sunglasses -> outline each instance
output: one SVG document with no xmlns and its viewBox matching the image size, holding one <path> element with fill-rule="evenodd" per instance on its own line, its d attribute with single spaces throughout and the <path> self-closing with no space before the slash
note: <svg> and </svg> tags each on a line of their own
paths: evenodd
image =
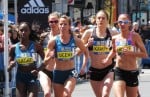
<svg viewBox="0 0 150 97">
<path fill-rule="evenodd" d="M 127 24 L 131 22 L 127 20 L 125 21 L 118 21 L 119 24 L 124 24 L 122 23 Z"/>
<path fill-rule="evenodd" d="M 54 20 L 56 21 L 50 21 L 48 22 L 52 24 L 53 23 L 58 23 L 58 20 Z"/>
</svg>

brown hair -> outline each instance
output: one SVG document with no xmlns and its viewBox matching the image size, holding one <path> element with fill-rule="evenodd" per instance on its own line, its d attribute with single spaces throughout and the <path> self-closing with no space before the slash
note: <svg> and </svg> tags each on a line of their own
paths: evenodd
<svg viewBox="0 0 150 97">
<path fill-rule="evenodd" d="M 124 13 L 123 13 L 119 15 L 119 17 L 123 15 L 125 16 L 130 20 L 131 19 L 129 15 Z"/>
<path fill-rule="evenodd" d="M 63 18 L 67 20 L 68 20 L 69 25 L 71 26 L 71 18 L 66 15 L 63 15 L 59 18 Z M 72 34 L 73 34 L 71 30 L 71 28 L 70 26 L 69 33 Z"/>
<path fill-rule="evenodd" d="M 71 18 L 66 15 L 63 15 L 59 18 L 63 18 L 67 20 L 68 20 L 70 26 L 71 24 Z"/>
</svg>

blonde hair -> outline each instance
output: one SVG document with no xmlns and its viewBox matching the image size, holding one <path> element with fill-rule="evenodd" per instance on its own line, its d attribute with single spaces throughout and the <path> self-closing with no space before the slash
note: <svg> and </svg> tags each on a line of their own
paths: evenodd
<svg viewBox="0 0 150 97">
<path fill-rule="evenodd" d="M 59 18 L 60 18 L 60 13 L 56 11 L 51 13 L 48 15 L 48 18 L 52 17 L 50 16 L 55 16 Z"/>
<path fill-rule="evenodd" d="M 93 24 L 97 23 L 96 22 L 96 16 L 94 15 L 93 14 L 90 18 L 90 22 Z"/>
<path fill-rule="evenodd" d="M 106 16 L 107 20 L 109 20 L 109 16 L 107 12 L 104 10 L 99 10 L 96 15 L 96 19 L 97 18 L 98 13 L 103 12 Z"/>
</svg>

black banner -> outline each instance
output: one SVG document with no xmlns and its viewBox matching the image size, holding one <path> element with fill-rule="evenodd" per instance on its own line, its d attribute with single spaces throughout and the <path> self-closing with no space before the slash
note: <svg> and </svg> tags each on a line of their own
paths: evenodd
<svg viewBox="0 0 150 97">
<path fill-rule="evenodd" d="M 25 21 L 25 22 L 29 22 L 30 24 L 34 23 L 38 23 L 40 24 L 42 28 L 44 28 L 48 27 L 48 16 L 50 12 L 51 14 L 52 10 L 52 0 L 16 0 L 18 1 L 17 4 L 18 19 L 18 23 Z"/>
</svg>

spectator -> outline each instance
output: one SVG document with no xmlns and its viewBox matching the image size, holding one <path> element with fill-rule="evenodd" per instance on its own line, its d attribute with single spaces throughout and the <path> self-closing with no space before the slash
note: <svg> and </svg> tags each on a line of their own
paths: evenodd
<svg viewBox="0 0 150 97">
<path fill-rule="evenodd" d="M 120 33 L 119 26 L 118 28 L 118 23 L 116 22 L 115 21 L 114 25 L 111 30 L 114 32 L 111 32 L 115 35 L 119 33 Z"/>
<path fill-rule="evenodd" d="M 139 24 L 137 22 L 133 22 L 132 26 L 132 30 L 137 33 L 141 33 L 139 31 Z"/>
<path fill-rule="evenodd" d="M 13 28 L 11 33 L 13 34 L 10 36 L 10 40 L 12 44 L 15 44 L 19 42 L 19 36 L 18 32 L 14 29 Z"/>
<path fill-rule="evenodd" d="M 3 29 L 0 29 L 0 82 L 4 82 L 5 81 L 5 77 L 4 74 L 5 76 L 4 71 L 4 40 Z"/>
</svg>

